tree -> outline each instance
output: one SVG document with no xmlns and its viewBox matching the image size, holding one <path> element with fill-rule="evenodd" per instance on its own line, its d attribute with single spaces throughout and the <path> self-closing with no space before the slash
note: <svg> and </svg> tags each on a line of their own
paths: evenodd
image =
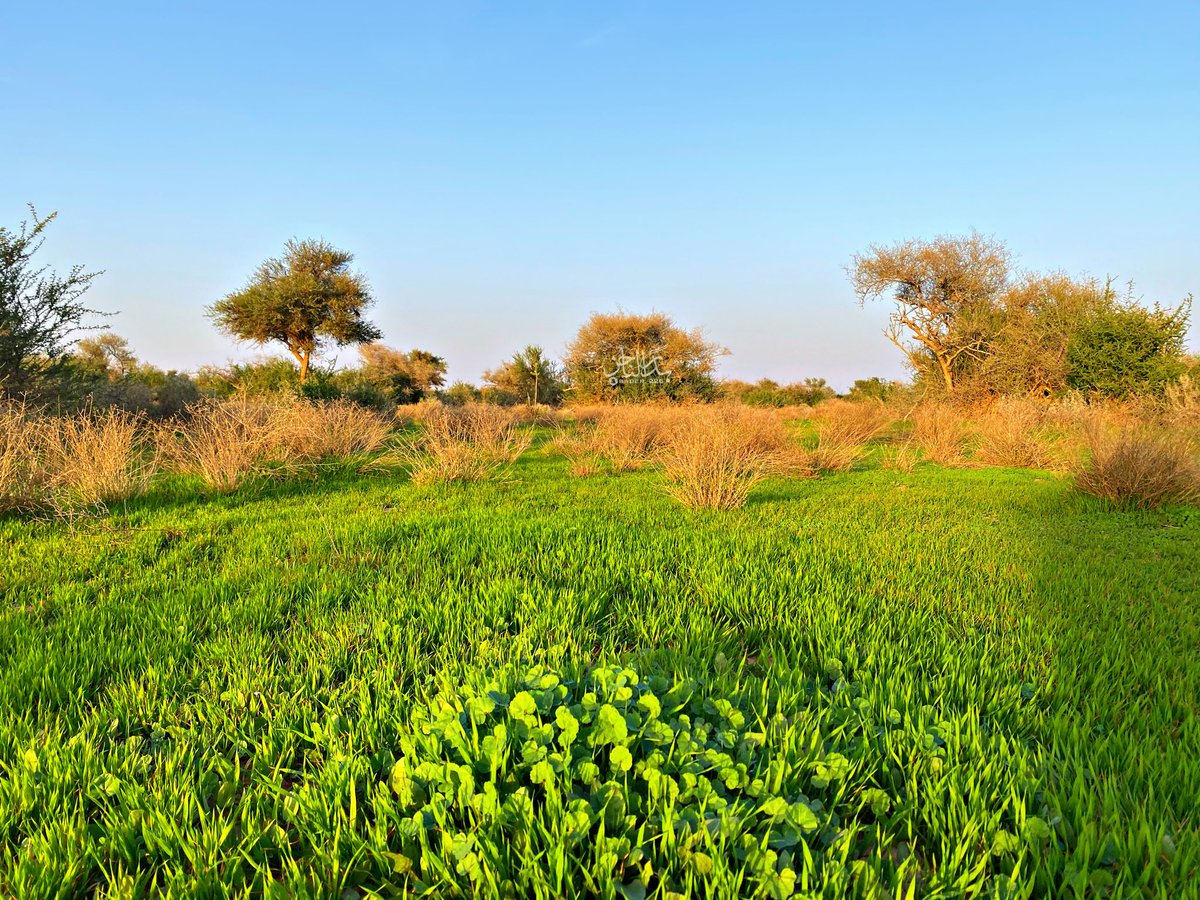
<svg viewBox="0 0 1200 900">
<path fill-rule="evenodd" d="M 686 331 L 676 326 L 668 315 L 656 312 L 645 315 L 618 312 L 613 314 L 593 314 L 568 346 L 565 367 L 570 393 L 575 400 L 605 401 L 655 399 L 711 399 L 715 392 L 714 374 L 718 357 L 729 352 L 719 345 L 706 340 L 700 328 Z"/>
<path fill-rule="evenodd" d="M 363 377 L 378 388 L 396 404 L 416 403 L 434 389 L 442 386 L 447 368 L 446 360 L 427 351 L 414 349 L 406 353 L 378 342 L 360 345 L 359 352 L 362 363 L 361 370 Z"/>
<path fill-rule="evenodd" d="M 208 308 L 208 314 L 220 329 L 237 339 L 262 344 L 273 342 L 282 343 L 299 364 L 299 380 L 302 385 L 308 377 L 311 359 L 324 343 L 339 346 L 376 341 L 382 333 L 363 318 L 363 312 L 373 303 L 365 277 L 350 270 L 353 255 L 335 248 L 321 240 L 292 241 L 287 242 L 283 257 L 269 259 L 261 265 L 243 290 L 228 295 Z"/>
<path fill-rule="evenodd" d="M 905 354 L 915 371 L 924 376 L 932 372 L 939 374 L 947 391 L 954 390 L 956 371 L 986 356 L 999 298 L 1007 283 L 1010 254 L 1004 244 L 976 233 L 964 237 L 940 236 L 930 241 L 907 240 L 891 247 L 871 246 L 865 254 L 855 256 L 848 271 L 860 304 L 890 294 L 896 305 L 884 334 Z"/>
<path fill-rule="evenodd" d="M 529 345 L 496 369 L 484 373 L 483 379 L 499 391 L 529 405 L 540 404 L 555 405 L 561 401 L 565 388 L 560 367 L 546 355 L 540 346 Z"/>
<path fill-rule="evenodd" d="M 72 335 L 83 329 L 83 320 L 90 315 L 104 315 L 83 305 L 81 298 L 99 272 L 86 272 L 82 266 L 73 266 L 65 276 L 57 276 L 46 267 L 34 268 L 32 258 L 44 242 L 44 232 L 57 213 L 40 218 L 30 205 L 31 222 L 22 222 L 17 232 L 0 227 L 0 394 L 17 390 L 29 381 L 36 370 L 56 361 L 66 352 Z"/>
<path fill-rule="evenodd" d="M 1079 323 L 1070 338 L 1066 355 L 1068 385 L 1073 388 L 1087 392 L 1120 397 L 1143 393 L 1161 394 L 1167 385 L 1186 372 L 1183 352 L 1191 306 L 1190 296 L 1174 309 L 1161 307 L 1157 304 L 1150 308 L 1139 305 L 1128 294 L 1123 300 L 1112 302 L 1094 311 Z"/>
<path fill-rule="evenodd" d="M 130 348 L 126 339 L 112 332 L 106 331 L 92 337 L 80 339 L 73 350 L 73 354 L 85 370 L 108 376 L 111 380 L 122 378 L 134 371 L 138 364 L 138 360 Z"/>
</svg>

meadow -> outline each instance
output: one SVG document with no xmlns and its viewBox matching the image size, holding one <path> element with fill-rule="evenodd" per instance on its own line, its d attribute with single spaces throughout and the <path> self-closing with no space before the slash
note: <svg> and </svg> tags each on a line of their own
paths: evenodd
<svg viewBox="0 0 1200 900">
<path fill-rule="evenodd" d="M 749 444 L 655 457 L 654 436 L 634 423 L 604 444 L 604 413 L 493 428 L 485 458 L 463 453 L 456 424 L 437 411 L 401 431 L 302 467 L 261 466 L 229 482 L 196 465 L 160 475 L 85 515 L 11 512 L 0 519 L 0 893 L 7 896 L 530 897 L 1184 897 L 1200 879 L 1200 656 L 1200 509 L 1186 503 L 1116 504 L 1080 491 L 1068 469 L 962 463 L 960 456 L 1020 443 L 1026 428 L 964 451 L 955 423 L 917 419 L 912 431 L 865 415 L 773 425 L 738 420 Z M 191 439 L 179 431 L 164 438 L 177 450 Z M 689 490 L 706 477 L 721 490 Z"/>
</svg>

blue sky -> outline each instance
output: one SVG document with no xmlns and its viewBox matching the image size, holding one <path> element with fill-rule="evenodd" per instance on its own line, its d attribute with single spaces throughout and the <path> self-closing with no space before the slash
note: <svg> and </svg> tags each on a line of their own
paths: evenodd
<svg viewBox="0 0 1200 900">
<path fill-rule="evenodd" d="M 730 377 L 794 380 L 818 374 L 841 386 L 858 376 L 902 374 L 901 359 L 880 333 L 886 308 L 858 309 L 843 271 L 851 255 L 872 243 L 977 229 L 1008 241 L 1021 267 L 1132 278 L 1145 299 L 1174 303 L 1200 288 L 1200 4 L 1009 3 L 965 4 L 470 3 L 438 3 L 244 4 L 9 4 L 0 27 L 0 221 L 15 226 L 28 202 L 61 213 L 43 253 L 56 266 L 78 261 L 107 271 L 89 294 L 92 305 L 121 313 L 111 323 L 151 363 L 182 368 L 255 355 L 217 334 L 202 315 L 205 304 L 242 285 L 254 266 L 293 237 L 321 236 L 355 253 L 379 300 L 374 315 L 390 345 L 427 348 L 448 358 L 453 378 L 471 379 L 530 341 L 559 353 L 589 311 L 661 309 L 731 348 L 721 370 Z"/>
</svg>

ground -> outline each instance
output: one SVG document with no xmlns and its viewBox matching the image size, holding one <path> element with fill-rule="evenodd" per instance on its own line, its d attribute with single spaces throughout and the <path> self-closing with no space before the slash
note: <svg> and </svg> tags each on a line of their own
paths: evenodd
<svg viewBox="0 0 1200 900">
<path fill-rule="evenodd" d="M 765 481 L 740 511 L 692 512 L 672 501 L 656 471 L 570 478 L 565 461 L 537 443 L 500 481 L 415 488 L 400 472 L 339 465 L 310 478 L 262 480 L 222 496 L 180 477 L 99 516 L 63 521 L 0 520 L 0 894 L 26 896 L 140 892 L 343 896 L 427 888 L 435 895 L 676 894 L 872 896 L 878 885 L 923 896 L 1186 896 L 1200 877 L 1196 799 L 1200 794 L 1200 511 L 1117 512 L 1075 492 L 1066 478 L 1038 471 L 920 467 L 908 474 L 876 467 L 818 478 Z M 431 867 L 438 844 L 405 852 L 388 794 L 415 708 L 486 682 L 506 684 L 537 663 L 569 680 L 602 663 L 704 684 L 707 694 L 732 697 L 753 721 L 785 723 L 790 736 L 769 751 L 789 764 L 824 821 L 766 861 L 752 854 L 710 875 L 686 847 L 664 862 L 668 840 L 636 860 L 598 835 L 551 866 L 551 854 L 505 855 L 522 840 L 497 826 L 459 835 L 494 871 Z M 633 785 L 642 761 L 617 782 Z"/>
</svg>

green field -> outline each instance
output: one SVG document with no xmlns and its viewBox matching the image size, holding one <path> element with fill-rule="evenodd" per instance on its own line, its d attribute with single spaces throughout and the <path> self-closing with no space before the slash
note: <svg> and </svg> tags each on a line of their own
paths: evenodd
<svg viewBox="0 0 1200 900">
<path fill-rule="evenodd" d="M 364 896 L 410 892 L 439 896 L 1195 896 L 1200 875 L 1200 723 L 1200 511 L 1113 512 L 1047 472 L 921 466 L 908 475 L 874 467 L 815 479 L 774 479 L 757 486 L 743 510 L 692 513 L 671 500 L 657 471 L 571 479 L 565 462 L 537 443 L 500 481 L 415 488 L 402 473 L 334 468 L 313 479 L 261 480 L 222 497 L 178 476 L 103 516 L 66 521 L 0 520 L 0 896 Z"/>
</svg>

